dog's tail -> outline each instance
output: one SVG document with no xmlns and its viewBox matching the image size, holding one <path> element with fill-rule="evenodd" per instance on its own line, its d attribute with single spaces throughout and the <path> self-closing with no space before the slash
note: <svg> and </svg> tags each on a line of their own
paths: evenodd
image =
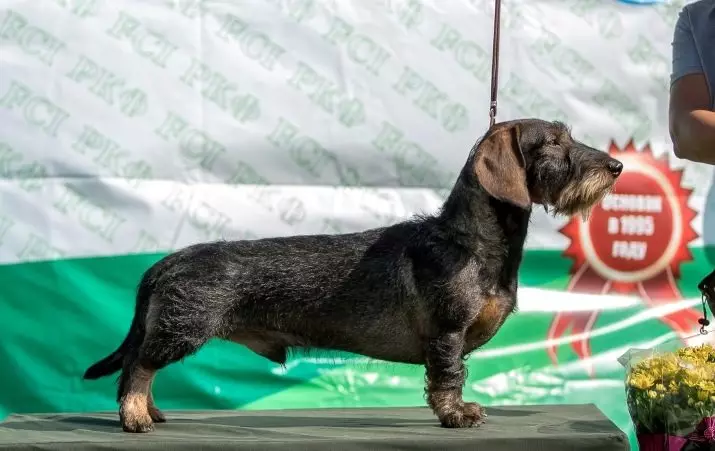
<svg viewBox="0 0 715 451">
<path fill-rule="evenodd" d="M 128 332 L 124 340 L 116 350 L 106 357 L 89 367 L 83 375 L 83 379 L 94 380 L 114 373 L 118 371 L 122 368 L 124 357 L 128 354 L 130 350 L 138 348 L 141 344 L 144 338 L 146 317 L 148 310 L 150 299 L 156 284 L 156 273 L 159 265 L 155 265 L 146 272 L 142 278 L 137 290 L 135 310 L 133 318 Z"/>
</svg>

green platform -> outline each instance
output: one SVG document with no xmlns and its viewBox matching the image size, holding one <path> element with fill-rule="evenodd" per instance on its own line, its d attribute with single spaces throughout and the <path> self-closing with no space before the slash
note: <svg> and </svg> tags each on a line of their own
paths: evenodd
<svg viewBox="0 0 715 451">
<path fill-rule="evenodd" d="M 7 450 L 147 450 L 264 450 L 268 449 L 366 451 L 391 450 L 448 450 L 531 451 L 561 451 L 572 450 L 595 451 L 630 450 L 627 436 L 593 405 L 544 406 L 488 408 L 488 422 L 477 429 L 442 429 L 428 408 L 279 410 L 261 411 L 168 411 L 168 423 L 157 425 L 155 431 L 145 434 L 131 434 L 122 432 L 116 413 L 60 414 L 45 415 L 13 415 L 0 424 L 0 450 Z"/>
</svg>

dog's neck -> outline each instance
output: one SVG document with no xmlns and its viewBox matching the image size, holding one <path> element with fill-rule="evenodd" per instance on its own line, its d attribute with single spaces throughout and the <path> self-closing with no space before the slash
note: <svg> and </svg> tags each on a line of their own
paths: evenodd
<svg viewBox="0 0 715 451">
<path fill-rule="evenodd" d="M 516 281 L 523 254 L 523 247 L 526 237 L 531 211 L 493 198 L 484 189 L 467 171 L 463 171 L 456 182 L 437 217 L 439 226 L 445 234 L 471 252 L 474 258 L 484 263 L 483 268 L 492 274 L 493 280 L 501 285 L 516 288 Z"/>
</svg>

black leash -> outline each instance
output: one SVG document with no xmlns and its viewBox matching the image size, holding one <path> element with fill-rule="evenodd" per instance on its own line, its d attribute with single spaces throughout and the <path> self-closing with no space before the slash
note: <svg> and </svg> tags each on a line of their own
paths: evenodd
<svg viewBox="0 0 715 451">
<path fill-rule="evenodd" d="M 700 331 L 699 331 L 702 335 L 706 335 L 708 332 L 705 328 L 710 325 L 710 321 L 708 319 L 706 303 L 711 301 L 707 297 L 707 295 L 703 295 L 701 299 L 703 312 L 703 317 L 698 320 L 698 322 L 701 326 Z"/>
<path fill-rule="evenodd" d="M 491 100 L 489 112 L 490 120 L 490 128 L 494 125 L 497 112 L 497 98 L 498 76 L 499 54 L 500 28 L 500 14 L 501 0 L 495 0 L 495 9 L 493 33 L 492 65 L 491 84 Z"/>
<path fill-rule="evenodd" d="M 704 335 L 708 333 L 705 328 L 710 325 L 710 321 L 708 319 L 707 310 L 707 306 L 713 305 L 713 300 L 710 296 L 713 288 L 710 284 L 714 275 L 715 275 L 715 270 L 707 276 L 698 284 L 698 288 L 701 292 L 701 300 L 703 312 L 703 317 L 698 320 L 698 322 L 701 326 L 700 333 Z"/>
</svg>

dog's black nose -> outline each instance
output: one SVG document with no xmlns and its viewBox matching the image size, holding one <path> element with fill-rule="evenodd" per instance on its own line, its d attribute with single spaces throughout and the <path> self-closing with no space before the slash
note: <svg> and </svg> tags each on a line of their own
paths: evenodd
<svg viewBox="0 0 715 451">
<path fill-rule="evenodd" d="M 608 162 L 607 167 L 608 169 L 614 177 L 618 177 L 621 173 L 623 168 L 623 164 L 619 161 L 614 159 L 612 159 Z"/>
</svg>

